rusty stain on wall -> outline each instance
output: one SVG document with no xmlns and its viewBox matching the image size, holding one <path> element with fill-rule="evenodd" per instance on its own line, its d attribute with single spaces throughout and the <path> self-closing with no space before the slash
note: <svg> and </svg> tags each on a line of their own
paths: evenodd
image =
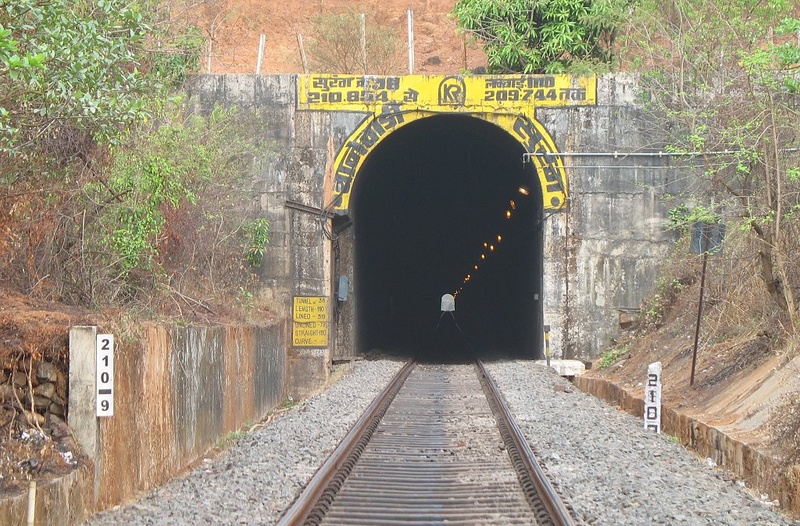
<svg viewBox="0 0 800 526">
<path fill-rule="evenodd" d="M 115 416 L 100 421 L 100 446 L 96 474 L 97 510 L 106 509 L 166 482 L 199 458 L 223 436 L 261 418 L 284 399 L 286 390 L 286 332 L 282 324 L 268 327 L 247 326 L 168 328 L 153 325 L 146 328 L 141 343 L 121 343 L 117 355 Z"/>
</svg>

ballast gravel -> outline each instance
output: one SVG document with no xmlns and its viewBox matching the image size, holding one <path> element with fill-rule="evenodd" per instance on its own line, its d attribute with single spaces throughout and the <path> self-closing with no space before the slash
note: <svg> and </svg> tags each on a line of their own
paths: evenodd
<svg viewBox="0 0 800 526">
<path fill-rule="evenodd" d="M 593 397 L 564 386 L 568 383 L 544 366 L 526 360 L 489 363 L 489 369 L 515 414 L 519 425 L 531 445 L 545 463 L 547 473 L 583 523 L 590 525 L 796 525 L 720 470 L 710 467 L 665 436 L 645 431 L 640 420 L 620 412 Z M 398 360 L 357 361 L 346 375 L 327 390 L 277 416 L 272 421 L 241 438 L 216 459 L 204 461 L 202 467 L 148 494 L 136 503 L 97 514 L 87 524 L 91 526 L 113 525 L 208 525 L 273 524 L 364 411 L 367 405 L 402 365 Z"/>
<path fill-rule="evenodd" d="M 204 462 L 202 467 L 154 491 L 134 504 L 100 513 L 88 521 L 87 525 L 263 525 L 276 523 L 282 513 L 355 423 L 372 400 L 403 365 L 399 360 L 356 361 L 351 370 L 326 390 L 274 418 L 271 422 L 238 440 L 219 457 Z"/>
<path fill-rule="evenodd" d="M 488 368 L 512 410 L 519 426 L 565 500 L 571 503 L 579 520 L 590 525 L 706 525 L 723 526 L 788 525 L 797 524 L 773 509 L 773 505 L 758 499 L 723 471 L 694 456 L 667 436 L 644 430 L 642 421 L 618 410 L 592 396 L 571 388 L 567 381 L 542 365 L 528 361 L 488 363 Z"/>
</svg>

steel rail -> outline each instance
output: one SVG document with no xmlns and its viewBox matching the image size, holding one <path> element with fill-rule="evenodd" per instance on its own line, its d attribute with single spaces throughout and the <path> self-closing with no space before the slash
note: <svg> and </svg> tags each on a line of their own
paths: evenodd
<svg viewBox="0 0 800 526">
<path fill-rule="evenodd" d="M 549 522 L 557 526 L 575 526 L 575 522 L 569 510 L 564 504 L 560 496 L 547 478 L 514 418 L 507 407 L 497 386 L 482 361 L 476 360 L 476 365 L 480 372 L 481 380 L 490 403 L 496 410 L 496 414 L 500 419 L 499 426 L 505 441 L 509 439 L 514 443 L 506 445 L 507 450 L 512 457 L 512 461 L 517 468 L 524 468 L 518 474 L 533 508 L 539 508 L 539 502 L 546 508 L 546 515 L 539 516 L 540 521 Z"/>
<path fill-rule="evenodd" d="M 318 524 L 327 509 L 364 448 L 393 399 L 417 363 L 412 359 L 404 365 L 367 408 L 364 413 L 334 451 L 311 479 L 302 493 L 278 521 L 278 526 L 296 526 L 302 524 Z"/>
<path fill-rule="evenodd" d="M 530 524 L 534 518 L 539 525 L 572 526 L 576 525 L 569 509 L 547 479 L 504 401 L 497 386 L 483 364 L 476 360 L 474 376 L 466 398 L 458 391 L 467 386 L 457 376 L 452 380 L 428 368 L 424 373 L 416 371 L 410 386 L 405 384 L 417 364 L 408 362 L 369 406 L 364 414 L 314 476 L 299 497 L 277 522 L 281 526 L 332 524 L 379 524 L 438 523 L 467 524 L 481 523 L 506 524 Z M 491 418 L 505 446 L 507 469 L 496 461 L 479 459 L 470 453 L 481 450 L 480 442 L 455 433 L 455 421 L 446 416 L 452 414 L 475 419 Z M 454 414 L 449 412 L 454 403 L 472 405 L 468 413 L 460 405 Z M 483 414 L 474 395 L 483 390 Z"/>
</svg>

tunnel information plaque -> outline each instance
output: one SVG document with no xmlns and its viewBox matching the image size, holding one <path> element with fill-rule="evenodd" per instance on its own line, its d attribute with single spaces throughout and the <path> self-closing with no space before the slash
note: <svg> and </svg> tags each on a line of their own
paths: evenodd
<svg viewBox="0 0 800 526">
<path fill-rule="evenodd" d="M 297 347 L 328 347 L 328 298 L 313 296 L 294 296 L 293 301 L 293 315 L 292 346 Z"/>
</svg>

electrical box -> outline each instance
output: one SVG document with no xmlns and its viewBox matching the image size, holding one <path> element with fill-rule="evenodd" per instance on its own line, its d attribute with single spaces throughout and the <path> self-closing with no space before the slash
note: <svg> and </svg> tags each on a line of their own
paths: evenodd
<svg viewBox="0 0 800 526">
<path fill-rule="evenodd" d="M 340 275 L 338 279 L 338 283 L 337 287 L 336 296 L 338 301 L 342 302 L 346 301 L 348 297 L 349 279 L 346 275 Z"/>
</svg>

